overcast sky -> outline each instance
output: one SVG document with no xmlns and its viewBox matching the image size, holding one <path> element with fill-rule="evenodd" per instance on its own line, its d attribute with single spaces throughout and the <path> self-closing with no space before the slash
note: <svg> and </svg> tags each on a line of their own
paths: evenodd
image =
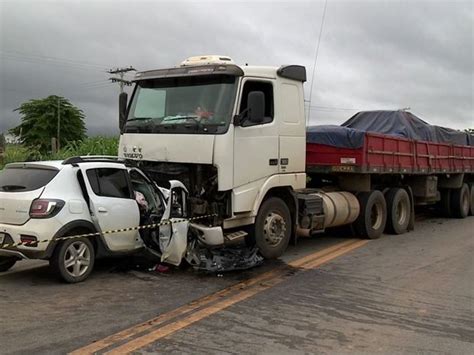
<svg viewBox="0 0 474 355">
<path fill-rule="evenodd" d="M 0 133 L 20 123 L 19 114 L 11 112 L 24 101 L 54 94 L 66 97 L 85 112 L 89 134 L 117 134 L 117 84 L 108 83 L 106 69 L 131 65 L 140 70 L 174 66 L 189 56 L 205 54 L 229 55 L 239 64 L 265 65 L 300 64 L 307 66 L 309 80 L 305 88 L 307 100 L 312 83 L 311 124 L 341 123 L 359 110 L 411 108 L 412 112 L 430 123 L 458 128 L 474 127 L 473 26 L 474 20 L 473 1 L 418 1 L 414 0 L 366 1 L 348 1 L 328 0 L 313 84 L 311 77 L 325 1 L 121 1 L 10 1 L 0 0 Z"/>
</svg>

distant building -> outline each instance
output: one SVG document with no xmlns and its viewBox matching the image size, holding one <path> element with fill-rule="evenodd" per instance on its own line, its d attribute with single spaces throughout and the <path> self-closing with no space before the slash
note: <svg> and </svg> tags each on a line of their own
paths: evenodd
<svg viewBox="0 0 474 355">
<path fill-rule="evenodd" d="M 20 142 L 19 138 L 16 136 L 6 133 L 8 134 L 4 134 L 6 144 L 19 144 Z"/>
</svg>

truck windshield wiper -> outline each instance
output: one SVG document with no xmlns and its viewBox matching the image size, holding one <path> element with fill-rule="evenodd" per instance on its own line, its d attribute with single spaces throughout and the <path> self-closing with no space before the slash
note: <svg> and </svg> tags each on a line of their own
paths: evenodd
<svg viewBox="0 0 474 355">
<path fill-rule="evenodd" d="M 21 185 L 4 185 L 0 187 L 0 189 L 3 191 L 10 191 L 21 190 L 26 189 L 26 187 Z"/>
<path fill-rule="evenodd" d="M 168 122 L 182 120 L 191 120 L 191 119 L 196 122 L 199 123 L 198 119 L 197 121 L 198 116 L 176 116 L 178 117 L 167 118 L 163 119 L 162 123 L 160 124 L 165 124 Z"/>
<path fill-rule="evenodd" d="M 133 117 L 135 118 L 128 119 L 127 122 L 138 121 L 150 120 L 156 118 L 157 118 L 159 117 Z"/>
</svg>

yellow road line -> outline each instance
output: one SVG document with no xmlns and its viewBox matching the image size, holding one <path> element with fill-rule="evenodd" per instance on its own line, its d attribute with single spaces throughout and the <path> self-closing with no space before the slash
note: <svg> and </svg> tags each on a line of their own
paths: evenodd
<svg viewBox="0 0 474 355">
<path fill-rule="evenodd" d="M 136 339 L 131 340 L 127 343 L 112 350 L 111 353 L 122 353 L 131 351 L 147 345 L 147 341 L 152 342 L 177 331 L 230 306 L 265 290 L 284 280 L 286 267 L 282 266 L 245 281 L 231 286 L 208 296 L 202 298 L 145 322 L 112 335 L 75 351 L 71 354 L 91 354 L 138 335 Z M 367 242 L 356 239 L 351 239 L 287 263 L 290 267 L 308 269 L 319 265 L 363 245 Z M 186 317 L 141 336 L 139 335 L 153 328 L 180 316 Z M 231 295 L 234 291 L 238 294 Z M 187 314 L 196 311 L 190 315 Z"/>
</svg>

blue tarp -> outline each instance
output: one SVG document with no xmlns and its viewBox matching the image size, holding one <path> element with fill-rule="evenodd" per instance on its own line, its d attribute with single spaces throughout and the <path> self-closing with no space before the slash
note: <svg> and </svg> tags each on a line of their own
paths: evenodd
<svg viewBox="0 0 474 355">
<path fill-rule="evenodd" d="M 474 145 L 474 136 L 464 132 L 458 131 L 448 128 L 430 125 L 416 116 L 409 112 L 403 111 L 364 111 L 356 114 L 340 126 L 331 125 L 319 126 L 312 126 L 307 128 L 307 142 L 323 144 L 340 147 L 353 148 L 360 148 L 363 144 L 364 132 L 374 132 L 417 140 L 462 145 Z"/>
</svg>

